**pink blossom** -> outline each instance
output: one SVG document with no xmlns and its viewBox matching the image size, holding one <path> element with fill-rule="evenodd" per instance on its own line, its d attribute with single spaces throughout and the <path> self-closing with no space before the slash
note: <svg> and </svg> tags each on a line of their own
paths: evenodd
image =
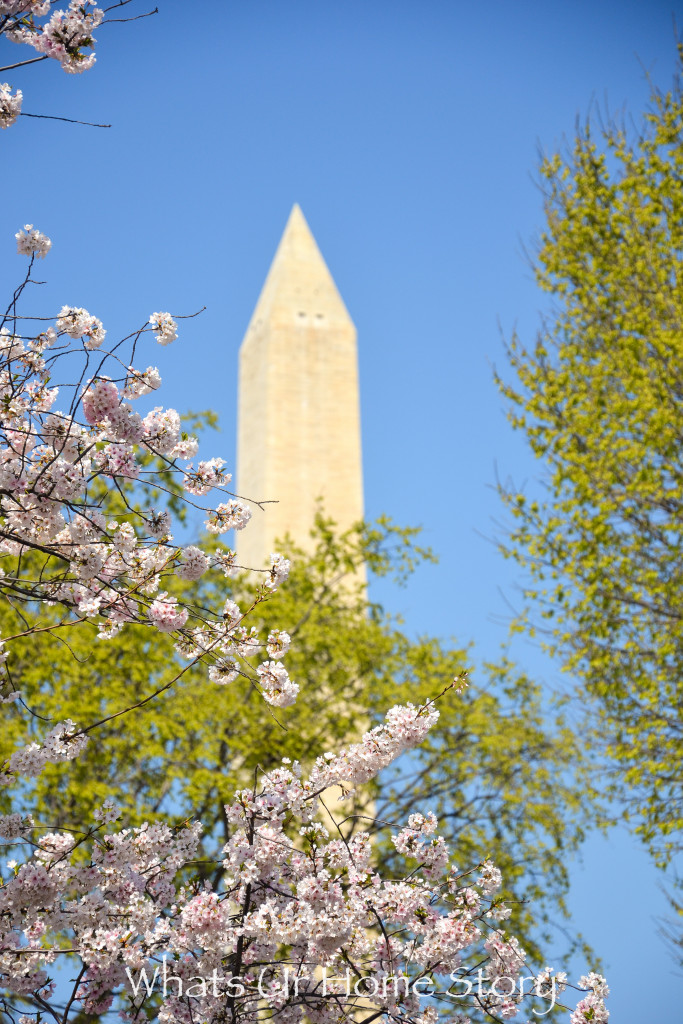
<svg viewBox="0 0 683 1024">
<path fill-rule="evenodd" d="M 168 596 L 166 592 L 161 592 L 151 605 L 148 613 L 150 621 L 162 632 L 169 633 L 181 628 L 185 625 L 189 614 L 187 610 L 179 607 L 176 598 Z"/>
<path fill-rule="evenodd" d="M 83 411 L 87 422 L 92 425 L 98 424 L 111 417 L 118 410 L 120 403 L 120 397 L 117 385 L 109 379 L 98 379 L 96 383 L 88 388 L 82 396 Z"/>
</svg>

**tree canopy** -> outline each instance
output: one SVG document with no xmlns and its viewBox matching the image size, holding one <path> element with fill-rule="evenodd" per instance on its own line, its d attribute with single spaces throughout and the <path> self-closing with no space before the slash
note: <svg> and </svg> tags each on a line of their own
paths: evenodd
<svg viewBox="0 0 683 1024">
<path fill-rule="evenodd" d="M 397 528 L 387 519 L 337 535 L 333 524 L 320 515 L 315 530 L 315 552 L 309 556 L 289 542 L 282 547 L 294 565 L 288 583 L 250 613 L 250 623 L 265 635 L 276 622 L 293 638 L 287 661 L 290 675 L 304 687 L 307 699 L 271 714 L 256 691 L 238 683 L 207 688 L 205 674 L 198 665 L 164 696 L 163 710 L 115 718 L 98 728 L 98 738 L 70 765 L 50 765 L 23 795 L 25 812 L 40 810 L 55 827 L 89 815 L 108 798 L 117 801 L 130 823 L 200 816 L 205 829 L 203 852 L 211 857 L 229 837 L 230 827 L 223 810 L 237 788 L 253 780 L 255 771 L 273 769 L 285 756 L 308 764 L 320 753 L 380 722 L 387 706 L 408 701 L 420 704 L 472 666 L 468 652 L 432 637 L 409 638 L 400 624 L 369 600 L 358 572 L 361 565 L 378 575 L 393 573 L 400 581 L 427 553 L 416 544 L 416 530 Z M 515 912 L 517 930 L 528 944 L 548 935 L 549 908 L 562 911 L 567 887 L 566 854 L 580 844 L 588 817 L 588 799 L 577 779 L 576 741 L 558 710 L 545 705 L 540 688 L 505 661 L 476 673 L 464 692 L 447 694 L 440 702 L 440 718 L 425 743 L 374 784 L 375 812 L 380 819 L 402 820 L 422 806 L 434 810 L 465 862 L 495 856 L 511 892 L 521 901 Z M 107 717 L 143 698 L 171 673 L 179 657 L 161 633 L 133 625 L 106 642 L 79 623 L 70 628 L 31 634 L 13 645 L 12 672 L 20 679 L 23 698 L 35 715 L 36 733 L 44 729 L 44 721 L 74 716 L 87 723 Z M 230 580 L 211 572 L 198 582 L 167 584 L 183 603 L 211 606 L 227 594 L 243 608 L 249 607 L 260 587 L 245 577 Z M 17 705 L 0 743 L 0 758 L 8 756 L 25 729 L 25 710 Z M 0 610 L 1 634 L 17 633 L 17 610 L 7 601 Z"/>
<path fill-rule="evenodd" d="M 551 306 L 532 346 L 514 336 L 508 349 L 516 380 L 499 380 L 515 428 L 525 433 L 534 454 L 543 461 L 545 487 L 540 495 L 528 495 L 509 485 L 500 489 L 515 520 L 504 550 L 529 571 L 528 605 L 541 613 L 527 617 L 527 625 L 580 681 L 580 698 L 592 715 L 587 741 L 608 757 L 612 793 L 621 798 L 637 830 L 661 865 L 680 849 L 683 820 L 683 773 L 680 753 L 683 736 L 683 250 L 683 50 L 679 49 L 679 69 L 671 90 L 652 92 L 651 105 L 637 125 L 592 119 L 580 126 L 570 151 L 543 159 L 541 167 L 546 219 L 535 266 L 537 283 L 551 297 Z"/>
</svg>

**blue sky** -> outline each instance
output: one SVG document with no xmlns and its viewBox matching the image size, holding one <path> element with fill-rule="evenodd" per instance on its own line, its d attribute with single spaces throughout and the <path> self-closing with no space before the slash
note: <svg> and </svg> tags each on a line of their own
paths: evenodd
<svg viewBox="0 0 683 1024">
<path fill-rule="evenodd" d="M 97 67 L 85 76 L 64 76 L 51 61 L 11 74 L 24 91 L 24 111 L 114 123 L 106 130 L 24 118 L 0 138 L 2 180 L 8 198 L 0 209 L 0 265 L 3 281 L 14 283 L 22 267 L 14 253 L 13 233 L 28 220 L 52 236 L 54 248 L 41 270 L 50 281 L 36 302 L 47 315 L 63 303 L 86 306 L 114 334 L 127 332 L 158 309 L 187 314 L 207 305 L 204 315 L 185 324 L 177 345 L 154 354 L 164 377 L 163 402 L 181 409 L 214 408 L 223 429 L 204 449 L 232 461 L 235 445 L 237 350 L 291 206 L 299 201 L 358 328 L 367 515 L 389 513 L 400 523 L 420 523 L 441 564 L 421 571 L 404 592 L 378 587 L 376 596 L 405 617 L 409 628 L 475 642 L 479 657 L 496 657 L 520 583 L 514 566 L 503 561 L 493 542 L 503 519 L 494 479 L 533 480 L 542 471 L 511 432 L 492 379 L 492 366 L 504 366 L 503 339 L 515 328 L 530 339 L 544 304 L 524 255 L 543 225 L 541 195 L 534 181 L 539 151 L 554 150 L 572 135 L 577 117 L 593 109 L 642 111 L 649 93 L 645 71 L 661 86 L 669 85 L 675 66 L 674 16 L 681 18 L 681 3 L 576 0 L 572 3 L 441 0 L 213 0 L 196 6 L 179 0 L 159 0 L 159 16 L 98 30 Z M 652 918 L 666 911 L 657 876 L 643 852 L 625 833 L 587 842 L 584 866 L 573 868 L 575 921 L 603 957 L 613 989 L 612 1018 L 623 1024 L 676 1017 L 680 988 Z M 527 641 L 516 640 L 510 654 L 551 687 L 560 686 L 558 674 Z M 20 49 L 1 43 L 10 61 L 19 59 Z"/>
</svg>

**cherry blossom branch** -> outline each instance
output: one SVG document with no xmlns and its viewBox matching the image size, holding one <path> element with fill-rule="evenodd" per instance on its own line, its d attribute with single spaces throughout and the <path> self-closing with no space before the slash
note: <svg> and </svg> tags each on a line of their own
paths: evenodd
<svg viewBox="0 0 683 1024">
<path fill-rule="evenodd" d="M 103 18 L 106 12 L 120 8 L 124 4 L 116 4 L 104 10 L 96 7 L 93 0 L 70 0 L 65 8 L 56 9 L 57 0 L 26 0 L 23 4 L 14 0 L 0 0 L 0 35 L 18 44 L 27 44 L 39 52 L 40 56 L 4 66 L 0 71 L 9 71 L 24 67 L 50 58 L 56 60 L 67 73 L 80 73 L 91 68 L 96 61 L 94 47 L 96 41 L 93 33 L 101 24 L 134 22 L 158 13 L 158 8 L 126 18 Z M 100 124 L 57 115 L 32 114 L 22 111 L 23 93 L 18 89 L 13 93 L 10 84 L 0 82 L 0 130 L 12 126 L 20 116 L 48 119 L 96 127 L 112 127 L 107 124 Z M 48 18 L 43 24 L 41 18 Z"/>
</svg>

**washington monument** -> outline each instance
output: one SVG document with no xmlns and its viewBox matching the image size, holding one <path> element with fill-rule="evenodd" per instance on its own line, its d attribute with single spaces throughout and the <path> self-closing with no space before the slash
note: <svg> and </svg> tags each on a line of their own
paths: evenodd
<svg viewBox="0 0 683 1024">
<path fill-rule="evenodd" d="M 312 548 L 310 536 L 318 498 L 322 498 L 325 514 L 332 517 L 342 531 L 363 517 L 362 467 L 356 333 L 355 328 L 299 206 L 293 207 L 239 352 L 237 494 L 252 502 L 253 516 L 248 528 L 237 535 L 238 563 L 247 568 L 260 568 L 269 564 L 270 553 L 278 550 L 275 541 L 288 533 L 305 551 Z M 263 510 L 253 507 L 253 501 L 271 501 Z"/>
</svg>

